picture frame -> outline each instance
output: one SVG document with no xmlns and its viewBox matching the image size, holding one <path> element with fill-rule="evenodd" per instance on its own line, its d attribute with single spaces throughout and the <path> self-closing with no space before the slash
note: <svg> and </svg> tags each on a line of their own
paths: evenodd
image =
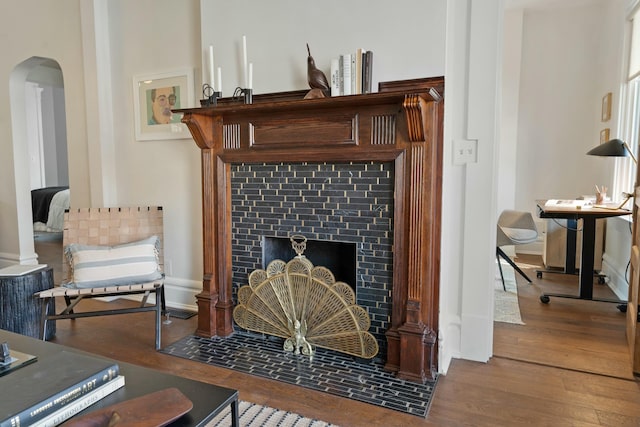
<svg viewBox="0 0 640 427">
<path fill-rule="evenodd" d="M 602 99 L 601 121 L 604 122 L 609 121 L 611 117 L 611 113 L 612 93 L 608 92 Z"/>
<path fill-rule="evenodd" d="M 610 140 L 610 130 L 609 128 L 605 128 L 600 131 L 600 144 L 602 144 Z"/>
<path fill-rule="evenodd" d="M 133 76 L 133 88 L 135 127 L 135 139 L 140 141 L 149 140 L 161 140 L 190 138 L 191 134 L 186 126 L 181 122 L 182 114 L 171 113 L 173 109 L 190 108 L 194 106 L 193 68 L 183 68 L 172 71 L 153 74 L 142 74 Z"/>
</svg>

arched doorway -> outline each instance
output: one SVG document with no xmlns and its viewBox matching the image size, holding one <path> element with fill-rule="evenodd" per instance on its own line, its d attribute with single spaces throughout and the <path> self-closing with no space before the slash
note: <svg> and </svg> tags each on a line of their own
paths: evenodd
<svg viewBox="0 0 640 427">
<path fill-rule="evenodd" d="M 59 188 L 69 187 L 66 119 L 64 89 L 62 70 L 57 61 L 48 58 L 32 57 L 17 65 L 12 72 L 10 80 L 11 114 L 13 137 L 15 181 L 16 185 L 16 204 L 19 235 L 20 263 L 34 263 L 39 261 L 34 246 L 34 235 L 49 236 L 60 236 L 61 226 L 47 227 L 46 220 L 39 231 L 34 232 L 34 224 L 32 198 L 32 190 L 54 187 Z"/>
</svg>

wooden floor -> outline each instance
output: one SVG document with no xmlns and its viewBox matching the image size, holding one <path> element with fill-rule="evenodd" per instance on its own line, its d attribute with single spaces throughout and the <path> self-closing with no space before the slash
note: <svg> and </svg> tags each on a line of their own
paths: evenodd
<svg viewBox="0 0 640 427">
<path fill-rule="evenodd" d="M 577 295 L 577 276 L 547 273 L 543 273 L 542 278 L 537 278 L 535 269 L 540 267 L 539 257 L 521 256 L 518 260 L 524 271 L 533 281 L 530 285 L 520 276 L 516 274 L 521 312 L 525 326 L 516 325 L 496 322 L 494 332 L 494 356 L 504 357 L 570 369 L 628 379 L 633 379 L 630 356 L 627 350 L 625 331 L 626 314 L 617 310 L 617 304 L 551 297 L 549 304 L 542 304 L 538 298 L 544 291 Z M 594 297 L 616 299 L 616 295 L 605 284 L 598 284 L 596 279 L 594 286 Z"/>
<path fill-rule="evenodd" d="M 624 342 L 624 316 L 616 313 L 615 305 L 571 300 L 552 299 L 549 305 L 540 304 L 538 297 L 542 288 L 567 287 L 561 283 L 570 278 L 545 276 L 542 281 L 535 279 L 535 272 L 529 269 L 535 284 L 530 286 L 518 277 L 521 310 L 525 326 L 495 323 L 495 355 L 487 364 L 454 359 L 447 375 L 440 377 L 429 415 L 424 419 L 302 388 L 161 354 L 153 350 L 153 315 L 145 313 L 57 322 L 56 342 L 113 358 L 170 372 L 174 374 L 240 390 L 241 399 L 295 412 L 342 426 L 552 426 L 640 426 L 640 386 L 630 375 Z M 163 346 L 195 331 L 197 317 L 186 320 L 173 319 L 171 324 L 163 326 Z M 95 302 L 91 304 L 127 305 L 131 303 L 121 300 L 108 303 Z M 40 248 L 41 262 L 45 262 L 44 248 Z M 533 266 L 537 258 L 525 260 Z"/>
</svg>

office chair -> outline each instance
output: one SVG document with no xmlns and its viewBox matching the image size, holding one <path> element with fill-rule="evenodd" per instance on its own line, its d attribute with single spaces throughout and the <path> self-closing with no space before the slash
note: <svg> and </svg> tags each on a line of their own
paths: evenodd
<svg viewBox="0 0 640 427">
<path fill-rule="evenodd" d="M 511 210 L 505 210 L 500 214 L 497 224 L 497 240 L 496 255 L 503 285 L 503 288 L 506 292 L 506 288 L 500 260 L 501 256 L 505 260 L 528 282 L 532 282 L 528 277 L 501 248 L 501 246 L 510 245 L 520 245 L 535 242 L 538 236 L 537 228 L 531 213 Z"/>
</svg>

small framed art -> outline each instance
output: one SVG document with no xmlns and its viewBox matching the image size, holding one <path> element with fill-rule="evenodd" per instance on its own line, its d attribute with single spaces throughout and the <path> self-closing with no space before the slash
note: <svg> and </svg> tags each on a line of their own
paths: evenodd
<svg viewBox="0 0 640 427">
<path fill-rule="evenodd" d="M 176 109 L 193 107 L 194 92 L 193 79 L 193 69 L 187 68 L 163 73 L 144 75 L 136 75 L 133 79 L 135 123 L 136 140 L 153 140 L 190 138 L 191 134 L 185 125 L 181 123 L 182 115 L 172 112 Z"/>
<path fill-rule="evenodd" d="M 602 114 L 601 121 L 604 122 L 610 120 L 611 116 L 611 112 L 612 94 L 613 93 L 609 92 L 602 99 L 602 107 L 601 116 Z"/>
</svg>

